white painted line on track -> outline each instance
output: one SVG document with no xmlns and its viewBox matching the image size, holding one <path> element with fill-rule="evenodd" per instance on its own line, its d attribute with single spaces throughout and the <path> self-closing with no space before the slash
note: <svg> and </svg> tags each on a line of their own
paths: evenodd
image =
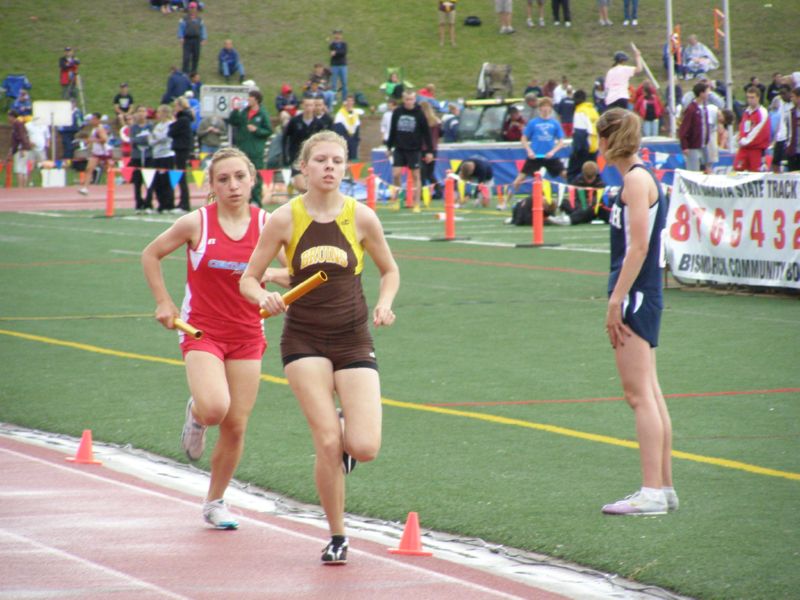
<svg viewBox="0 0 800 600">
<path fill-rule="evenodd" d="M 110 484 L 133 492 L 158 498 L 191 507 L 196 510 L 198 504 L 155 491 L 133 485 L 54 463 L 4 448 L 0 448 L 0 452 L 12 455 L 18 458 L 35 462 L 57 470 L 66 472 L 106 484 Z M 438 579 L 478 591 L 494 597 L 505 598 L 515 600 L 525 600 L 520 597 L 491 589 L 481 585 L 410 564 L 401 562 L 375 554 L 351 548 L 350 553 L 369 557 L 380 562 Z M 241 521 L 286 535 L 307 541 L 318 543 L 320 538 L 240 515 Z M 139 581 L 129 576 L 97 564 L 66 553 L 61 554 L 126 578 L 132 581 Z M 44 548 L 50 548 L 12 533 L 0 531 L 0 533 L 17 537 Z M 183 596 L 174 595 L 170 592 L 163 590 L 166 595 L 184 600 Z M 62 553 L 55 549 L 51 549 L 55 553 Z M 145 582 L 141 582 L 146 586 L 151 587 Z M 151 586 L 160 591 L 156 586 Z"/>
<path fill-rule="evenodd" d="M 67 559 L 102 572 L 115 578 L 121 579 L 126 582 L 133 585 L 138 588 L 142 588 L 159 593 L 165 597 L 180 600 L 191 600 L 191 598 L 177 594 L 148 582 L 131 576 L 125 573 L 64 551 L 54 547 L 46 545 L 24 536 L 0 529 L 0 536 L 4 536 L 20 543 L 29 545 L 44 553 Z M 23 455 L 17 455 L 28 459 L 37 460 L 31 457 Z M 40 461 L 46 464 L 53 464 L 45 461 Z M 18 454 L 12 451 L 6 451 L 13 454 Z"/>
</svg>

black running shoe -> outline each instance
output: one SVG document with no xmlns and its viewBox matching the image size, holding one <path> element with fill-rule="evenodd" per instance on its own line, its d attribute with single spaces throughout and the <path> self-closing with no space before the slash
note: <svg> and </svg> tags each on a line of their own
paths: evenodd
<svg viewBox="0 0 800 600">
<path fill-rule="evenodd" d="M 326 565 L 343 565 L 347 563 L 348 540 L 345 537 L 344 541 L 337 544 L 334 540 L 331 540 L 322 552 L 321 561 Z"/>
<path fill-rule="evenodd" d="M 343 452 L 343 470 L 345 475 L 346 475 L 353 471 L 356 467 L 357 461 L 346 452 Z M 338 408 L 337 411 L 339 417 L 342 430 L 344 435 L 344 417 L 341 408 Z"/>
</svg>

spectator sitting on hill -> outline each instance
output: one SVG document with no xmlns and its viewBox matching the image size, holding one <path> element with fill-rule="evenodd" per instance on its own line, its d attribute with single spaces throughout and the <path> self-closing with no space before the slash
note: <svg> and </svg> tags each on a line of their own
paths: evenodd
<svg viewBox="0 0 800 600">
<path fill-rule="evenodd" d="M 715 70 L 719 67 L 719 61 L 711 50 L 706 46 L 698 41 L 697 36 L 693 34 L 688 37 L 688 43 L 683 50 L 683 66 L 685 74 L 685 79 L 690 79 L 699 75 Z"/>
<path fill-rule="evenodd" d="M 511 106 L 508 110 L 508 113 L 503 123 L 502 130 L 502 138 L 506 141 L 520 141 L 526 122 L 519 109 L 515 106 Z"/>
<path fill-rule="evenodd" d="M 186 74 L 178 70 L 176 66 L 170 67 L 170 74 L 168 78 L 166 90 L 161 100 L 162 104 L 170 104 L 178 97 L 183 96 L 185 92 L 192 89 L 192 84 L 189 78 Z"/>
<path fill-rule="evenodd" d="M 238 51 L 234 48 L 232 40 L 226 39 L 223 46 L 218 55 L 219 67 L 220 74 L 224 77 L 226 82 L 229 82 L 231 76 L 238 73 L 239 77 L 239 83 L 243 82 L 245 78 L 245 70 Z"/>
<path fill-rule="evenodd" d="M 281 128 L 284 128 L 290 119 L 297 113 L 299 105 L 299 101 L 293 92 L 292 87 L 288 84 L 283 84 L 281 88 L 280 93 L 276 96 L 275 101 L 276 110 L 279 116 Z"/>
<path fill-rule="evenodd" d="M 533 93 L 538 97 L 543 95 L 543 92 L 541 86 L 539 86 L 537 78 L 532 78 L 526 87 L 523 92 L 523 96 L 527 96 L 529 93 Z"/>
<path fill-rule="evenodd" d="M 27 90 L 21 89 L 17 97 L 11 105 L 9 110 L 14 110 L 23 121 L 27 120 L 32 114 L 32 100 Z"/>
<path fill-rule="evenodd" d="M 321 63 L 315 63 L 313 70 L 309 77 L 305 87 L 305 93 L 314 95 L 318 94 L 322 96 L 329 111 L 332 107 L 335 99 L 335 91 L 329 89 L 330 85 L 331 71 Z"/>
<path fill-rule="evenodd" d="M 406 86 L 408 82 L 401 81 L 399 73 L 395 70 L 391 70 L 387 81 L 380 85 L 380 89 L 384 91 L 388 97 L 394 98 L 397 100 L 401 99 Z"/>
<path fill-rule="evenodd" d="M 450 102 L 448 105 L 448 114 L 442 118 L 442 141 L 445 143 L 456 143 L 459 139 L 459 131 L 461 107 L 457 102 Z"/>
</svg>

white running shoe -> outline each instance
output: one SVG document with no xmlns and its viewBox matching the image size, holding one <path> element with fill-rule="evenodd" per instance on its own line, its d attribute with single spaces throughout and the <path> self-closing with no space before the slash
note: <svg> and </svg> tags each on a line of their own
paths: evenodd
<svg viewBox="0 0 800 600">
<path fill-rule="evenodd" d="M 630 25 L 630 21 L 626 19 L 626 20 L 623 21 L 623 26 L 627 26 L 626 27 Z"/>
<path fill-rule="evenodd" d="M 236 518 L 232 515 L 223 499 L 205 502 L 203 506 L 203 516 L 205 521 L 217 529 L 224 529 L 229 530 L 238 528 L 239 524 Z"/>
<path fill-rule="evenodd" d="M 534 23 L 532 18 L 528 18 L 527 17 L 526 22 L 527 27 L 531 28 L 534 27 Z"/>
<path fill-rule="evenodd" d="M 539 21 L 539 25 L 540 27 L 544 27 L 545 26 L 545 22 L 544 18 L 540 18 Z"/>
<path fill-rule="evenodd" d="M 196 461 L 201 458 L 204 450 L 207 427 L 196 422 L 193 417 L 191 409 L 194 399 L 190 396 L 186 406 L 185 421 L 181 436 L 181 444 L 189 460 Z"/>
<path fill-rule="evenodd" d="M 566 21 L 565 23 L 565 27 L 570 28 L 572 26 L 571 21 Z"/>
<path fill-rule="evenodd" d="M 611 504 L 604 505 L 601 511 L 605 514 L 614 515 L 637 516 L 645 516 L 662 515 L 667 514 L 667 502 L 663 491 L 657 498 L 645 498 L 640 490 L 623 499 Z"/>
<path fill-rule="evenodd" d="M 633 19 L 631 23 L 634 27 L 638 26 L 638 21 L 637 19 Z"/>
<path fill-rule="evenodd" d="M 552 216 L 548 216 L 546 219 L 547 222 L 553 225 L 564 226 L 571 226 L 571 220 L 569 215 L 563 214 L 562 215 Z"/>
<path fill-rule="evenodd" d="M 664 490 L 667 506 L 668 511 L 671 512 L 677 511 L 679 507 L 679 499 L 676 492 L 674 490 Z"/>
<path fill-rule="evenodd" d="M 78 190 L 79 193 L 83 195 L 88 195 L 89 193 L 89 192 L 88 188 L 84 187 Z"/>
</svg>

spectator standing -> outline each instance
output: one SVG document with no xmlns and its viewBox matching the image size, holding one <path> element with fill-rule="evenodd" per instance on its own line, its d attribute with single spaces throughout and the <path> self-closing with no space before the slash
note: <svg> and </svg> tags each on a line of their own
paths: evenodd
<svg viewBox="0 0 800 600">
<path fill-rule="evenodd" d="M 559 26 L 561 22 L 561 18 L 563 17 L 565 27 L 571 27 L 571 21 L 570 0 L 552 0 L 552 12 L 555 26 Z"/>
<path fill-rule="evenodd" d="M 634 110 L 642 118 L 642 136 L 649 137 L 657 136 L 659 132 L 660 119 L 663 112 L 663 107 L 657 93 L 653 88 L 651 82 L 645 81 L 642 87 L 642 93 L 636 101 Z"/>
<path fill-rule="evenodd" d="M 513 0 L 495 0 L 495 11 L 498 16 L 500 27 L 500 34 L 513 34 L 515 30 L 512 25 Z"/>
<path fill-rule="evenodd" d="M 597 161 L 598 139 L 596 126 L 599 115 L 593 103 L 588 100 L 585 92 L 579 89 L 574 93 L 575 109 L 572 138 L 571 151 L 568 163 L 568 180 L 572 180 L 581 174 L 583 165 L 588 161 Z"/>
<path fill-rule="evenodd" d="M 201 80 L 200 74 L 197 72 L 192 72 L 189 76 L 191 86 L 191 90 L 195 97 L 199 101 L 203 84 Z"/>
<path fill-rule="evenodd" d="M 786 156 L 786 147 L 791 125 L 791 112 L 792 108 L 791 95 L 791 91 L 788 85 L 782 85 L 779 89 L 779 95 L 772 101 L 775 108 L 777 124 L 774 134 L 774 142 L 772 156 L 772 170 L 775 174 L 781 172 L 781 165 Z"/>
<path fill-rule="evenodd" d="M 316 131 L 331 130 L 333 129 L 333 119 L 330 114 L 328 107 L 322 97 L 318 96 L 314 98 L 314 110 L 316 127 Z"/>
<path fill-rule="evenodd" d="M 783 76 L 779 72 L 775 72 L 772 76 L 772 80 L 767 88 L 766 93 L 767 103 L 769 106 L 775 97 L 779 96 L 780 92 L 780 88 L 784 85 L 789 85 L 784 80 Z M 790 90 L 791 92 L 791 86 L 789 86 Z"/>
<path fill-rule="evenodd" d="M 567 94 L 567 88 L 570 87 L 567 75 L 563 75 L 559 84 L 553 89 L 552 96 L 554 107 L 557 107 L 560 102 Z"/>
<path fill-rule="evenodd" d="M 152 213 L 152 199 L 153 191 L 148 187 L 144 198 L 142 194 L 142 187 L 144 183 L 144 178 L 142 174 L 142 168 L 151 168 L 153 164 L 150 148 L 150 134 L 153 128 L 147 119 L 147 107 L 139 104 L 133 112 L 133 123 L 130 128 L 131 150 L 131 159 L 128 166 L 133 167 L 131 182 L 134 188 L 135 204 L 136 213 Z"/>
<path fill-rule="evenodd" d="M 700 171 L 702 166 L 707 160 L 705 149 L 709 141 L 710 137 L 706 104 L 709 91 L 708 83 L 700 82 L 693 87 L 694 99 L 687 107 L 683 113 L 678 133 L 679 138 L 686 163 L 686 169 L 692 171 Z"/>
<path fill-rule="evenodd" d="M 604 84 L 606 93 L 605 100 L 605 105 L 606 109 L 616 107 L 627 109 L 630 101 L 630 79 L 635 75 L 642 72 L 643 68 L 642 63 L 641 53 L 637 48 L 635 51 L 636 67 L 632 67 L 624 64 L 629 60 L 628 56 L 625 52 L 619 51 L 614 54 L 614 60 L 612 68 L 607 73 L 604 80 Z"/>
<path fill-rule="evenodd" d="M 565 95 L 555 106 L 556 113 L 558 114 L 562 128 L 566 137 L 571 137 L 573 132 L 574 114 L 576 106 L 573 89 L 571 85 L 567 85 Z"/>
<path fill-rule="evenodd" d="M 83 119 L 83 115 L 77 104 L 78 103 L 74 98 L 70 99 L 72 111 L 72 123 L 68 126 L 60 127 L 58 130 L 61 137 L 62 147 L 62 159 L 72 159 L 74 155 L 74 140 L 75 136 L 82 128 L 84 123 Z"/>
<path fill-rule="evenodd" d="M 789 131 L 786 145 L 787 171 L 792 172 L 800 171 L 800 87 L 796 87 L 791 94 L 791 105 L 789 115 Z"/>
<path fill-rule="evenodd" d="M 524 96 L 524 105 L 522 108 L 522 115 L 526 122 L 527 123 L 538 116 L 538 99 L 541 95 L 534 92 L 527 92 Z"/>
<path fill-rule="evenodd" d="M 246 107 L 232 110 L 228 118 L 228 123 L 238 128 L 236 144 L 247 156 L 256 168 L 256 182 L 253 188 L 250 201 L 260 207 L 262 203 L 262 190 L 263 182 L 260 171 L 264 169 L 264 153 L 267 140 L 272 133 L 269 117 L 262 105 L 263 97 L 260 91 L 254 89 L 249 92 Z"/>
<path fill-rule="evenodd" d="M 223 118 L 218 115 L 212 114 L 201 119 L 197 132 L 197 136 L 198 140 L 202 163 L 204 168 L 215 152 L 221 148 L 224 141 L 227 141 L 227 126 Z"/>
<path fill-rule="evenodd" d="M 62 99 L 77 98 L 76 88 L 80 60 L 74 54 L 74 50 L 70 47 L 65 47 L 63 56 L 59 58 L 60 79 L 60 83 L 62 90 Z"/>
<path fill-rule="evenodd" d="M 175 212 L 186 213 L 191 210 L 188 183 L 188 174 L 187 169 L 190 157 L 194 148 L 194 135 L 192 128 L 194 117 L 188 101 L 185 97 L 175 99 L 175 118 L 168 128 L 169 135 L 172 140 L 172 148 L 174 152 L 175 168 L 182 173 L 179 183 L 180 191 L 180 200 Z"/>
<path fill-rule="evenodd" d="M 239 53 L 234 47 L 231 39 L 226 39 L 218 56 L 220 74 L 225 78 L 226 83 L 229 82 L 231 76 L 238 73 L 240 84 L 245 80 L 245 70 Z"/>
<path fill-rule="evenodd" d="M 533 8 L 534 0 L 528 0 L 527 1 L 527 16 L 526 23 L 527 27 L 531 28 L 534 26 L 533 13 Z M 544 4 L 545 0 L 535 0 L 535 1 L 538 6 L 538 23 L 540 27 L 545 27 L 544 12 Z"/>
<path fill-rule="evenodd" d="M 162 104 L 170 104 L 178 97 L 182 96 L 188 91 L 192 90 L 192 84 L 188 76 L 183 72 L 179 71 L 175 65 L 170 68 L 170 74 L 168 78 L 166 90 L 161 100 Z"/>
<path fill-rule="evenodd" d="M 177 36 L 182 45 L 183 52 L 182 69 L 184 73 L 193 72 L 197 72 L 199 63 L 201 47 L 207 41 L 207 34 L 205 25 L 202 18 L 198 14 L 198 6 L 197 2 L 189 2 L 188 7 L 188 14 L 182 18 L 179 23 Z"/>
<path fill-rule="evenodd" d="M 420 172 L 423 148 L 433 148 L 428 122 L 422 110 L 416 103 L 416 93 L 412 90 L 408 90 L 403 93 L 403 103 L 393 111 L 389 136 L 387 143 L 387 152 L 392 159 L 392 172 L 393 184 L 397 189 L 401 189 L 402 185 L 401 179 L 404 166 L 410 170 L 413 181 L 413 211 L 417 212 L 421 211 L 419 204 L 421 189 L 421 176 Z M 425 158 L 432 158 L 432 154 L 426 154 Z"/>
<path fill-rule="evenodd" d="M 173 115 L 172 107 L 163 103 L 156 109 L 156 121 L 149 138 L 153 161 L 153 167 L 157 170 L 152 183 L 153 189 L 158 202 L 158 214 L 174 210 L 174 191 L 171 183 L 170 172 L 174 167 L 175 154 L 172 148 L 172 140 L 169 135 L 169 129 Z"/>
<path fill-rule="evenodd" d="M 31 147 L 29 155 L 29 159 L 33 168 L 37 168 L 42 162 L 48 159 L 51 140 L 50 129 L 47 124 L 43 122 L 41 118 L 34 117 L 25 124 Z"/>
<path fill-rule="evenodd" d="M 85 196 L 89 193 L 86 182 L 86 177 L 91 181 L 95 171 L 98 166 L 104 168 L 112 160 L 112 152 L 109 142 L 109 134 L 106 128 L 102 123 L 100 113 L 93 113 L 90 118 L 91 133 L 89 138 L 90 148 L 90 155 L 86 169 L 82 174 L 84 177 L 83 186 L 77 191 Z"/>
<path fill-rule="evenodd" d="M 759 100 L 760 104 L 764 105 L 766 96 L 767 88 L 762 84 L 757 76 L 752 76 L 747 84 L 743 87 L 743 91 L 747 93 L 750 87 L 754 87 L 758 89 L 759 93 Z"/>
<path fill-rule="evenodd" d="M 113 102 L 113 106 L 119 126 L 123 126 L 125 121 L 125 115 L 126 115 L 132 112 L 134 100 L 129 91 L 128 83 L 122 83 L 120 85 L 119 92 L 114 97 Z"/>
<path fill-rule="evenodd" d="M 356 161 L 358 158 L 358 149 L 360 141 L 360 129 L 361 125 L 360 116 L 365 111 L 355 107 L 355 99 L 353 94 L 349 94 L 346 98 L 344 103 L 337 112 L 333 122 L 333 130 L 343 137 L 347 141 L 348 157 L 348 161 Z"/>
<path fill-rule="evenodd" d="M 551 98 L 543 97 L 538 102 L 539 116 L 528 122 L 521 138 L 521 144 L 527 156 L 522 168 L 512 183 L 512 191 L 515 195 L 520 185 L 526 178 L 532 176 L 543 167 L 547 170 L 551 177 L 558 177 L 565 171 L 561 160 L 555 157 L 556 153 L 564 146 L 564 133 L 558 120 L 553 117 L 553 107 Z"/>
<path fill-rule="evenodd" d="M 431 103 L 424 100 L 420 102 L 420 106 L 425 116 L 430 132 L 431 145 L 428 147 L 423 145 L 422 150 L 423 157 L 420 168 L 420 173 L 421 185 L 426 186 L 434 186 L 431 193 L 433 198 L 440 199 L 442 196 L 439 183 L 435 175 L 436 159 L 438 152 L 438 146 L 442 131 L 441 121 L 438 117 Z"/>
<path fill-rule="evenodd" d="M 638 8 L 639 0 L 624 0 L 624 17 L 623 26 L 633 25 L 634 27 L 638 26 Z"/>
<path fill-rule="evenodd" d="M 457 0 L 438 0 L 438 18 L 439 40 L 440 46 L 444 47 L 445 41 L 445 32 L 449 29 L 449 36 L 451 47 L 456 47 L 456 35 L 455 31 L 456 13 L 456 6 Z"/>
<path fill-rule="evenodd" d="M 599 26 L 610 26 L 614 24 L 610 19 L 608 13 L 608 8 L 611 0 L 597 0 L 597 4 L 599 12 Z M 625 25 L 629 24 L 626 21 Z"/>
<path fill-rule="evenodd" d="M 758 172 L 762 170 L 764 154 L 770 143 L 770 128 L 768 112 L 760 103 L 760 91 L 756 86 L 751 86 L 746 93 L 747 106 L 740 120 L 738 140 L 739 147 L 734 162 L 734 170 L 742 171 Z"/>
<path fill-rule="evenodd" d="M 387 144 L 391 125 L 392 114 L 397 106 L 397 100 L 393 97 L 388 97 L 386 104 L 386 109 L 381 118 L 380 128 L 382 140 L 384 145 Z"/>
<path fill-rule="evenodd" d="M 291 183 L 296 192 L 303 193 L 307 190 L 305 178 L 296 164 L 303 142 L 317 132 L 317 124 L 314 112 L 316 103 L 314 97 L 307 95 L 302 99 L 301 111 L 289 120 L 283 132 L 282 141 L 282 150 L 283 164 L 291 168 Z"/>
<path fill-rule="evenodd" d="M 346 98 L 348 93 L 347 82 L 348 77 L 347 60 L 347 54 L 348 48 L 347 44 L 343 39 L 343 33 L 341 29 L 337 29 L 332 32 L 333 38 L 329 46 L 330 55 L 331 89 L 335 98 L 338 86 L 341 86 L 341 95 L 342 103 Z"/>
<path fill-rule="evenodd" d="M 13 160 L 13 171 L 17 176 L 17 181 L 18 187 L 22 188 L 26 187 L 28 178 L 28 171 L 29 153 L 31 149 L 31 145 L 25 125 L 14 110 L 8 111 L 8 118 L 11 128 L 11 140 L 6 163 Z"/>
</svg>

